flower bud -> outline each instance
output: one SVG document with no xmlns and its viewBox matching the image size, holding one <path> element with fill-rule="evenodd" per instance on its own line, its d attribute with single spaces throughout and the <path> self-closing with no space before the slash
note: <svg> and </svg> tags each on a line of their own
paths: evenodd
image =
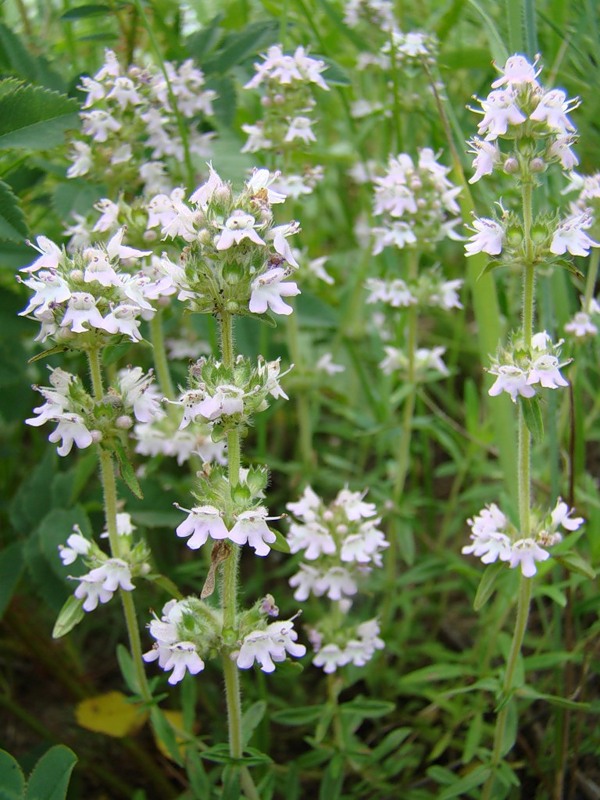
<svg viewBox="0 0 600 800">
<path fill-rule="evenodd" d="M 536 157 L 530 161 L 529 166 L 531 172 L 536 173 L 540 173 L 545 171 L 547 166 L 545 162 L 542 158 Z"/>
<path fill-rule="evenodd" d="M 102 432 L 96 429 L 90 432 L 92 437 L 92 441 L 95 443 L 99 443 L 102 439 L 103 437 Z"/>
<path fill-rule="evenodd" d="M 148 242 L 152 242 L 156 241 L 157 237 L 157 232 L 153 230 L 146 230 L 143 235 L 143 239 Z"/>
<path fill-rule="evenodd" d="M 76 282 L 80 282 L 83 281 L 84 277 L 82 270 L 78 269 L 73 269 L 70 274 L 71 281 L 72 280 Z"/>
<path fill-rule="evenodd" d="M 517 159 L 513 157 L 506 158 L 504 165 L 504 169 L 505 173 L 510 174 L 516 174 L 519 170 L 519 164 Z"/>
<path fill-rule="evenodd" d="M 132 418 L 128 415 L 120 415 L 116 420 L 116 427 L 123 430 L 127 430 L 131 428 L 133 424 Z"/>
</svg>

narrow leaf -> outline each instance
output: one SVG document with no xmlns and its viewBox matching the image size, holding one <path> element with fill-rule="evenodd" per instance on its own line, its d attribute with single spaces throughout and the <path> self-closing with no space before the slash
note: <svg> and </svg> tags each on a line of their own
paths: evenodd
<svg viewBox="0 0 600 800">
<path fill-rule="evenodd" d="M 524 419 L 528 429 L 536 443 L 542 442 L 544 437 L 544 425 L 539 398 L 537 395 L 531 398 L 520 397 L 520 406 L 523 412 Z"/>
<path fill-rule="evenodd" d="M 503 571 L 504 565 L 499 562 L 486 567 L 479 584 L 473 605 L 475 611 L 479 611 L 487 602 L 493 594 L 498 576 Z"/>
<path fill-rule="evenodd" d="M 111 13 L 111 9 L 109 6 L 101 4 L 89 4 L 76 7 L 67 11 L 59 19 L 64 22 L 72 22 L 79 19 L 92 16 L 107 15 Z"/>
<path fill-rule="evenodd" d="M 60 611 L 52 632 L 52 638 L 57 639 L 62 638 L 78 625 L 85 616 L 85 612 L 83 609 L 83 601 L 71 595 L 67 600 Z"/>
<path fill-rule="evenodd" d="M 119 464 L 121 477 L 134 495 L 139 499 L 143 499 L 143 494 L 133 468 L 128 458 L 126 451 L 120 442 L 116 442 L 115 447 L 115 453 Z"/>
</svg>

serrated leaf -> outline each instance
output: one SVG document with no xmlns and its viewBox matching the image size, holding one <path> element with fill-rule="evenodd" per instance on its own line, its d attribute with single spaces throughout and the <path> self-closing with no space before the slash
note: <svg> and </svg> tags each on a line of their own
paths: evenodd
<svg viewBox="0 0 600 800">
<path fill-rule="evenodd" d="M 530 398 L 519 397 L 520 405 L 526 425 L 536 443 L 542 442 L 544 435 L 544 426 L 539 397 L 537 395 Z"/>
<path fill-rule="evenodd" d="M 0 749 L 0 784 L 7 800 L 21 800 L 25 787 L 25 778 L 20 766 L 16 760 L 6 751 Z"/>
<path fill-rule="evenodd" d="M 141 709 L 139 704 L 130 703 L 122 692 L 111 691 L 88 698 L 76 704 L 75 713 L 77 724 L 86 729 L 113 737 L 120 738 L 133 734 L 142 727 L 148 717 L 148 712 Z"/>
<path fill-rule="evenodd" d="M 124 448 L 119 442 L 116 442 L 115 447 L 115 453 L 119 464 L 121 477 L 132 492 L 138 499 L 143 499 L 143 494 L 135 473 Z"/>
<path fill-rule="evenodd" d="M 479 584 L 474 601 L 473 606 L 475 611 L 479 611 L 487 602 L 493 594 L 498 576 L 503 571 L 504 565 L 500 561 L 486 567 Z"/>
<path fill-rule="evenodd" d="M 19 204 L 18 199 L 8 184 L 0 180 L 0 239 L 4 241 L 21 242 L 28 234 L 28 229 L 23 212 Z"/>
<path fill-rule="evenodd" d="M 46 150 L 63 143 L 65 130 L 79 127 L 78 106 L 76 101 L 60 93 L 41 87 L 22 83 L 10 79 L 0 82 L 0 148 L 23 149 L 39 149 Z"/>
<path fill-rule="evenodd" d="M 68 598 L 60 611 L 52 632 L 52 638 L 59 639 L 66 635 L 79 624 L 85 616 L 85 612 L 83 609 L 83 600 L 77 598 L 72 595 Z"/>
<path fill-rule="evenodd" d="M 26 791 L 23 800 L 65 800 L 70 780 L 71 773 L 77 761 L 77 757 L 74 752 L 64 745 L 58 745 L 49 749 L 36 764 L 29 778 Z"/>
</svg>

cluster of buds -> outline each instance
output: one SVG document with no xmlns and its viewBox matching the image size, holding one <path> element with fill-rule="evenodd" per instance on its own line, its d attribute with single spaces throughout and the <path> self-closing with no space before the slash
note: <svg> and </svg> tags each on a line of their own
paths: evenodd
<svg viewBox="0 0 600 800">
<path fill-rule="evenodd" d="M 80 581 L 74 593 L 75 598 L 81 602 L 83 610 L 87 612 L 95 610 L 99 603 L 104 604 L 110 601 L 117 590 L 132 591 L 135 587 L 131 579 L 137 576 L 146 576 L 150 572 L 149 551 L 143 541 L 134 542 L 133 535 L 135 528 L 128 513 L 122 512 L 117 515 L 117 534 L 119 538 L 119 557 L 109 557 L 95 542 L 83 535 L 79 526 L 75 525 L 65 545 L 59 545 L 59 555 L 64 566 L 69 566 L 81 559 L 91 571 L 76 577 L 68 576 L 72 580 Z M 109 536 L 106 532 L 101 537 Z"/>
<path fill-rule="evenodd" d="M 277 535 L 269 527 L 267 522 L 279 518 L 270 516 L 268 510 L 262 503 L 268 476 L 267 468 L 257 467 L 241 470 L 239 483 L 233 488 L 220 467 L 207 468 L 205 464 L 205 470 L 201 477 L 202 484 L 201 491 L 193 494 L 199 504 L 188 510 L 176 504 L 177 508 L 187 513 L 187 517 L 176 529 L 177 536 L 186 539 L 186 543 L 189 548 L 195 550 L 203 546 L 209 539 L 218 542 L 233 543 L 239 545 L 249 544 L 257 556 L 266 556 L 277 539 Z"/>
<path fill-rule="evenodd" d="M 257 364 L 254 368 L 249 360 L 240 354 L 231 368 L 214 359 L 203 357 L 191 365 L 189 372 L 189 388 L 175 404 L 183 407 L 183 415 L 180 425 L 181 430 L 197 420 L 211 424 L 213 442 L 224 438 L 229 430 L 245 427 L 253 415 L 268 408 L 268 397 L 289 399 L 278 381 L 290 370 L 280 374 L 280 360 L 269 362 L 260 357 Z"/>
<path fill-rule="evenodd" d="M 274 226 L 272 205 L 285 202 L 285 195 L 270 188 L 277 176 L 264 169 L 256 169 L 240 194 L 234 195 L 231 188 L 209 165 L 210 173 L 208 180 L 194 191 L 188 203 L 184 202 L 182 190 L 176 189 L 169 195 L 158 195 L 148 202 L 149 217 L 148 229 L 160 228 L 162 237 L 183 244 L 183 250 L 179 264 L 169 263 L 179 299 L 186 302 L 191 311 L 202 313 L 226 313 L 242 315 L 263 314 L 270 310 L 273 314 L 284 315 L 292 314 L 292 308 L 282 298 L 300 294 L 296 282 L 286 280 L 298 265 L 287 239 L 301 230 L 297 222 Z"/>
<path fill-rule="evenodd" d="M 74 444 L 83 450 L 95 442 L 101 442 L 103 447 L 110 448 L 112 443 L 119 441 L 124 431 L 132 427 L 134 418 L 141 423 L 149 423 L 165 415 L 160 405 L 162 397 L 154 383 L 152 373 L 144 374 L 140 367 L 124 369 L 118 375 L 118 389 L 111 388 L 101 400 L 94 400 L 85 390 L 80 378 L 59 368 L 50 371 L 50 387 L 34 387 L 46 401 L 43 405 L 34 408 L 35 417 L 27 419 L 26 423 L 32 426 L 40 426 L 49 421 L 59 423 L 48 439 L 53 443 L 60 443 L 57 451 L 60 456 L 68 456 Z"/>
<path fill-rule="evenodd" d="M 364 501 L 364 493 L 353 492 L 346 488 L 340 491 L 332 503 L 326 506 L 309 485 L 299 500 L 288 504 L 287 508 L 300 522 L 291 522 L 287 540 L 291 553 L 302 553 L 303 560 L 297 573 L 290 578 L 289 583 L 295 590 L 294 599 L 304 602 L 311 594 L 317 597 L 325 596 L 333 602 L 331 619 L 349 610 L 352 598 L 357 592 L 360 578 L 382 563 L 382 552 L 389 545 L 382 531 L 377 527 L 380 521 L 374 504 Z M 352 633 L 352 628 L 344 623 L 343 630 L 332 642 L 332 632 L 328 628 L 327 615 L 323 616 L 318 628 L 311 629 L 311 639 L 317 653 L 313 663 L 329 672 L 335 669 L 329 646 L 335 644 L 338 664 L 366 662 L 382 644 L 377 638 L 378 629 L 375 619 L 366 624 L 363 632 Z M 343 661 L 341 640 L 345 635 L 347 640 L 344 645 L 347 658 Z M 367 628 L 374 632 L 373 623 L 377 629 L 372 636 L 367 636 Z"/>
<path fill-rule="evenodd" d="M 71 165 L 66 173 L 68 177 L 90 176 L 136 189 L 142 186 L 148 194 L 170 188 L 165 169 L 167 159 L 175 165 L 184 162 L 184 149 L 178 128 L 177 112 L 187 120 L 190 152 L 204 159 L 210 157 L 210 143 L 213 133 L 201 133 L 191 121 L 201 117 L 210 117 L 213 113 L 212 105 L 217 93 L 205 87 L 204 74 L 189 59 L 179 67 L 165 62 L 166 77 L 162 72 L 132 65 L 125 70 L 121 67 L 114 52 L 106 50 L 104 66 L 92 77 L 84 76 L 80 88 L 87 94 L 81 114 L 83 135 L 87 138 L 72 142 Z M 172 97 L 177 105 L 177 111 L 172 107 Z"/>
<path fill-rule="evenodd" d="M 467 521 L 472 530 L 471 537 L 472 543 L 462 548 L 462 554 L 478 556 L 485 565 L 498 561 L 507 562 L 511 568 L 520 567 L 523 575 L 529 578 L 537 573 L 536 562 L 546 561 L 551 555 L 545 548 L 553 546 L 562 540 L 561 528 L 568 532 L 577 531 L 584 522 L 584 518 L 571 516 L 573 511 L 559 498 L 556 506 L 552 511 L 542 515 L 534 515 L 533 523 L 530 535 L 524 538 L 495 503 L 484 508 L 477 516 Z"/>
<path fill-rule="evenodd" d="M 518 397 L 529 398 L 536 396 L 536 386 L 552 389 L 569 386 L 568 381 L 562 376 L 560 369 L 570 363 L 570 359 L 562 362 L 559 358 L 560 350 L 563 340 L 554 345 L 548 334 L 544 331 L 533 335 L 530 348 L 525 347 L 523 343 L 517 340 L 508 348 L 502 349 L 488 371 L 497 378 L 489 390 L 490 396 L 496 396 L 504 392 L 509 394 L 514 403 Z"/>
<path fill-rule="evenodd" d="M 435 154 L 430 148 L 419 149 L 418 161 L 416 165 L 410 155 L 402 153 L 395 157 L 390 157 L 385 175 L 374 179 L 374 215 L 382 217 L 383 224 L 372 229 L 374 243 L 373 254 L 380 254 L 388 245 L 401 248 L 417 246 L 421 249 L 431 248 L 438 242 L 446 237 L 456 240 L 462 239 L 454 229 L 461 222 L 460 209 L 456 201 L 460 188 L 453 185 L 446 177 L 450 169 L 437 161 Z"/>
<path fill-rule="evenodd" d="M 18 279 L 34 293 L 21 315 L 31 317 L 42 325 L 36 340 L 44 342 L 50 337 L 57 343 L 84 350 L 105 346 L 114 335 L 125 336 L 136 342 L 141 340 L 140 325 L 142 319 L 152 319 L 155 309 L 151 302 L 161 290 L 157 283 L 141 270 L 134 272 L 131 267 L 135 260 L 150 255 L 150 251 L 142 251 L 122 244 L 125 229 L 121 227 L 106 244 L 100 244 L 69 254 L 45 237 L 37 237 L 35 249 L 41 254 L 31 265 L 22 269 L 30 277 Z"/>
<path fill-rule="evenodd" d="M 298 633 L 294 630 L 293 619 L 267 623 L 268 619 L 279 614 L 272 597 L 268 596 L 256 604 L 254 608 L 238 615 L 235 632 L 224 631 L 222 614 L 201 600 L 191 596 L 181 601 L 170 600 L 164 607 L 161 618 L 156 617 L 148 626 L 151 635 L 155 641 L 151 650 L 142 656 L 146 662 L 158 661 L 158 665 L 165 671 L 171 672 L 168 681 L 172 686 L 181 681 L 187 672 L 196 675 L 205 668 L 205 661 L 223 652 L 236 663 L 240 669 L 248 669 L 256 663 L 267 673 L 275 671 L 275 664 L 285 661 L 287 656 L 302 657 L 306 651 L 305 646 L 297 643 Z"/>
</svg>

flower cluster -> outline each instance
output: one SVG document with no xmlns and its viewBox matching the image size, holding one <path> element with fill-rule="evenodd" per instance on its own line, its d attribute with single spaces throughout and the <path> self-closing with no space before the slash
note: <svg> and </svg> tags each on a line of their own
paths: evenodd
<svg viewBox="0 0 600 800">
<path fill-rule="evenodd" d="M 79 526 L 75 525 L 72 532 L 67 539 L 66 544 L 58 547 L 60 557 L 64 566 L 70 566 L 81 557 L 87 566 L 91 567 L 90 571 L 77 577 L 69 576 L 71 580 L 80 581 L 74 593 L 75 598 L 81 601 L 83 610 L 87 612 L 95 610 L 99 603 L 104 604 L 110 601 L 117 590 L 131 591 L 135 588 L 131 577 L 146 575 L 150 569 L 148 562 L 149 553 L 143 542 L 134 543 L 132 536 L 135 529 L 127 512 L 121 512 L 115 517 L 120 547 L 120 557 L 109 557 L 91 540 L 84 536 Z"/>
<path fill-rule="evenodd" d="M 63 457 L 69 454 L 74 443 L 79 449 L 85 449 L 95 442 L 102 442 L 104 446 L 110 446 L 111 441 L 120 437 L 122 432 L 132 427 L 134 419 L 142 423 L 149 423 L 164 416 L 160 403 L 162 397 L 154 383 L 152 373 L 144 374 L 140 367 L 121 370 L 118 377 L 119 389 L 112 389 L 100 400 L 94 400 L 85 390 L 80 378 L 59 368 L 50 370 L 50 387 L 34 387 L 46 401 L 43 405 L 34 408 L 35 417 L 28 418 L 25 423 L 37 427 L 49 421 L 58 423 L 57 427 L 49 437 L 50 442 L 60 444 L 56 451 Z"/>
<path fill-rule="evenodd" d="M 133 65 L 123 69 L 113 51 L 106 50 L 104 66 L 92 77 L 84 76 L 80 88 L 87 94 L 81 115 L 84 139 L 73 141 L 70 166 L 66 175 L 71 178 L 88 175 L 134 188 L 143 187 L 147 193 L 169 189 L 164 162 L 168 159 L 175 165 L 184 161 L 184 149 L 172 100 L 176 103 L 178 113 L 186 120 L 190 152 L 204 158 L 210 157 L 210 143 L 213 133 L 201 133 L 192 121 L 200 116 L 209 117 L 213 114 L 212 104 L 217 94 L 206 87 L 203 73 L 189 60 L 178 66 L 165 62 L 166 77 L 162 72 Z"/>
<path fill-rule="evenodd" d="M 358 27 L 362 23 L 370 25 L 374 25 L 384 31 L 390 31 L 395 28 L 394 11 L 394 5 L 392 0 L 349 0 L 345 3 L 344 12 L 344 20 L 345 24 L 352 28 Z"/>
<path fill-rule="evenodd" d="M 423 381 L 434 376 L 447 377 L 450 373 L 442 358 L 445 352 L 446 348 L 442 346 L 437 346 L 433 348 L 416 348 L 414 355 L 414 380 Z M 401 349 L 391 346 L 384 346 L 386 356 L 380 363 L 381 370 L 386 374 L 394 374 L 398 373 L 404 376 L 408 376 L 409 364 L 407 355 Z"/>
<path fill-rule="evenodd" d="M 462 307 L 458 293 L 463 284 L 463 279 L 445 280 L 438 270 L 430 270 L 421 274 L 416 280 L 410 281 L 397 278 L 390 280 L 371 278 L 367 280 L 366 287 L 369 293 L 367 299 L 368 304 L 379 302 L 384 303 L 392 308 L 400 308 L 414 306 L 425 308 L 431 307 L 449 310 Z"/>
<path fill-rule="evenodd" d="M 280 360 L 267 362 L 259 356 L 257 367 L 253 367 L 248 359 L 240 355 L 230 369 L 215 359 L 202 357 L 189 368 L 189 389 L 173 404 L 183 406 L 183 415 L 179 429 L 183 429 L 197 420 L 211 425 L 213 441 L 221 440 L 228 430 L 244 426 L 252 415 L 268 408 L 268 397 L 289 399 L 280 385 L 280 378 L 288 372 L 281 374 Z"/>
<path fill-rule="evenodd" d="M 351 664 L 358 667 L 365 666 L 371 659 L 376 651 L 385 647 L 383 640 L 379 636 L 380 630 L 378 622 L 376 618 L 358 624 L 355 628 L 343 627 L 327 636 L 322 628 L 313 628 L 308 631 L 309 638 L 315 652 L 313 664 L 328 674 L 335 672 L 338 668 Z"/>
<path fill-rule="evenodd" d="M 552 389 L 568 386 L 568 382 L 562 375 L 559 369 L 569 364 L 570 360 L 562 362 L 558 359 L 563 341 L 553 344 L 548 334 L 544 331 L 533 335 L 530 349 L 526 348 L 518 341 L 514 342 L 512 348 L 503 349 L 493 365 L 487 370 L 497 378 L 489 390 L 490 396 L 496 396 L 506 391 L 515 403 L 518 397 L 531 398 L 536 395 L 536 386 Z"/>
<path fill-rule="evenodd" d="M 294 630 L 293 619 L 267 623 L 265 617 L 277 616 L 278 611 L 270 596 L 256 603 L 254 608 L 239 615 L 237 620 L 238 630 L 236 640 L 232 646 L 225 641 L 222 614 L 194 596 L 180 601 L 171 600 L 164 606 L 161 618 L 155 617 L 148 626 L 151 635 L 155 640 L 152 649 L 142 656 L 146 662 L 158 661 L 158 665 L 164 670 L 171 673 L 168 682 L 173 685 L 181 681 L 187 672 L 196 675 L 205 668 L 205 660 L 222 652 L 235 661 L 239 669 L 249 669 L 256 661 L 264 672 L 274 672 L 276 663 L 284 662 L 287 656 L 302 657 L 306 651 L 305 646 L 297 643 L 298 633 Z"/>
<path fill-rule="evenodd" d="M 152 198 L 148 204 L 148 230 L 160 229 L 162 237 L 183 243 L 183 252 L 178 265 L 164 258 L 178 292 L 178 298 L 188 304 L 190 310 L 201 313 L 264 314 L 269 310 L 275 314 L 288 316 L 293 310 L 282 298 L 300 294 L 296 282 L 286 280 L 298 265 L 287 239 L 301 230 L 297 222 L 274 226 L 272 205 L 285 202 L 285 195 L 271 188 L 277 176 L 264 169 L 256 169 L 240 194 L 235 195 L 209 164 L 209 179 L 195 190 L 186 204 L 182 190 L 176 189 L 169 195 L 161 194 Z"/>
<path fill-rule="evenodd" d="M 462 548 L 462 553 L 476 555 L 485 565 L 498 561 L 507 562 L 511 568 L 520 567 L 523 575 L 529 578 L 537 573 L 536 562 L 546 561 L 551 555 L 545 548 L 561 542 L 562 536 L 559 527 L 568 532 L 577 531 L 584 522 L 584 518 L 571 516 L 573 512 L 559 497 L 556 507 L 550 512 L 542 516 L 534 517 L 531 535 L 520 539 L 520 534 L 496 504 L 491 504 L 483 509 L 478 515 L 468 521 L 472 531 L 470 537 L 472 543 Z"/>
<path fill-rule="evenodd" d="M 291 522 L 287 540 L 292 553 L 302 552 L 303 556 L 311 564 L 301 563 L 299 572 L 290 579 L 290 585 L 296 589 L 294 596 L 299 601 L 306 600 L 311 593 L 317 596 L 326 596 L 334 602 L 353 595 L 358 591 L 357 581 L 359 576 L 370 571 L 372 565 L 380 567 L 382 563 L 382 551 L 389 545 L 383 533 L 377 526 L 380 521 L 374 504 L 365 502 L 362 493 L 342 489 L 330 505 L 326 506 L 310 487 L 306 487 L 301 500 L 287 504 L 288 510 L 302 522 Z"/>
<path fill-rule="evenodd" d="M 589 303 L 585 303 L 585 298 L 582 298 L 582 310 L 576 313 L 572 319 L 564 326 L 564 331 L 579 339 L 595 336 L 598 332 L 598 328 L 594 321 L 594 318 L 600 317 L 600 304 L 595 298 L 591 298 Z"/>
<path fill-rule="evenodd" d="M 136 342 L 142 338 L 139 328 L 142 319 L 151 319 L 156 311 L 148 298 L 155 297 L 156 284 L 141 271 L 131 272 L 130 265 L 137 259 L 150 255 L 150 251 L 143 251 L 122 245 L 125 228 L 120 228 L 106 245 L 100 243 L 68 255 L 52 241 L 43 236 L 37 237 L 35 249 L 41 254 L 32 264 L 22 269 L 29 277 L 19 280 L 34 293 L 26 308 L 21 312 L 21 316 L 29 316 L 41 324 L 41 330 L 36 340 L 44 342 L 51 337 L 57 342 L 84 349 L 104 345 L 115 335 L 123 335 Z"/>
<path fill-rule="evenodd" d="M 453 185 L 446 177 L 450 169 L 437 161 L 435 154 L 430 148 L 420 149 L 416 166 L 409 154 L 402 153 L 395 157 L 390 157 L 385 175 L 374 179 L 374 215 L 382 217 L 383 225 L 373 228 L 374 243 L 373 254 L 381 253 L 385 247 L 392 246 L 403 248 L 417 245 L 421 248 L 431 247 L 437 242 L 447 237 L 457 240 L 461 238 L 454 229 L 460 221 L 460 209 L 456 201 L 460 188 Z"/>
</svg>

